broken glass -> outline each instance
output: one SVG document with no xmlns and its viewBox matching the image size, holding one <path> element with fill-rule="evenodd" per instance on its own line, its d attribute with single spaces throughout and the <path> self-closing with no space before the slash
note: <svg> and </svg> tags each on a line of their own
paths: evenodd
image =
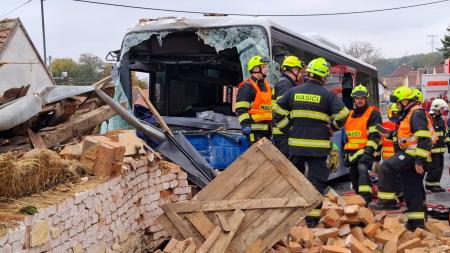
<svg viewBox="0 0 450 253">
<path fill-rule="evenodd" d="M 263 27 L 257 26 L 235 26 L 233 27 L 206 28 L 202 28 L 197 31 L 197 35 L 204 41 L 204 43 L 215 48 L 216 52 L 226 49 L 236 47 L 240 58 L 241 66 L 244 79 L 250 77 L 250 74 L 247 69 L 247 63 L 252 56 L 259 55 L 271 59 L 270 54 L 267 35 Z M 272 61 L 269 65 L 267 80 L 271 83 L 277 82 L 280 76 L 278 63 Z"/>
<path fill-rule="evenodd" d="M 157 39 L 160 46 L 162 46 L 162 39 L 169 34 L 168 30 L 163 32 L 143 32 L 135 33 L 137 32 L 132 33 L 128 33 L 124 38 L 122 46 L 120 59 L 122 59 L 123 55 L 127 52 L 133 47 L 140 44 L 145 41 L 150 39 L 153 35 L 155 35 Z"/>
</svg>

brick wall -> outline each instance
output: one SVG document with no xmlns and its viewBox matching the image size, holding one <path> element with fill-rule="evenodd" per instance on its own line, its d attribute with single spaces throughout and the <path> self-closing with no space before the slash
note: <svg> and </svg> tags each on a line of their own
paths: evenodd
<svg viewBox="0 0 450 253">
<path fill-rule="evenodd" d="M 9 230 L 7 234 L 0 238 L 0 253 L 21 252 L 72 252 L 76 253 L 85 252 L 147 252 L 151 252 L 152 247 L 169 235 L 161 226 L 155 224 L 155 220 L 162 212 L 160 206 L 170 202 L 189 199 L 191 195 L 191 189 L 188 185 L 186 173 L 181 171 L 178 166 L 164 161 L 152 161 L 145 156 L 138 160 L 130 158 L 125 158 L 121 176 L 113 178 L 94 187 L 75 193 L 69 198 L 44 208 L 39 208 L 39 213 L 29 216 L 18 222 L 16 228 Z"/>
</svg>

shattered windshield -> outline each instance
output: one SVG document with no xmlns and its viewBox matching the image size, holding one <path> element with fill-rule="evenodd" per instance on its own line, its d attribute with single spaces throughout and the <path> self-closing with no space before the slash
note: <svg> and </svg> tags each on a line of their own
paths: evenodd
<svg viewBox="0 0 450 253">
<path fill-rule="evenodd" d="M 263 27 L 259 26 L 233 26 L 229 27 L 205 28 L 200 28 L 195 32 L 204 43 L 214 48 L 216 52 L 235 47 L 238 52 L 241 64 L 242 72 L 245 78 L 249 77 L 249 74 L 247 70 L 247 63 L 250 58 L 255 55 L 259 55 L 271 59 L 268 42 L 267 34 Z M 150 31 L 142 32 L 128 33 L 123 42 L 121 52 L 121 57 L 133 47 L 149 39 L 154 35 L 158 40 L 160 47 L 164 42 L 164 37 L 171 33 L 171 31 Z M 268 77 L 267 78 L 270 83 L 274 83 L 279 79 L 278 63 L 273 61 L 269 65 Z"/>
</svg>

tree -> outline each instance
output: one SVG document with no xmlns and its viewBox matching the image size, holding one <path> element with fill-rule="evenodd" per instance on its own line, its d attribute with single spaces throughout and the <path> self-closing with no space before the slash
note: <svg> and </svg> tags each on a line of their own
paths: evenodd
<svg viewBox="0 0 450 253">
<path fill-rule="evenodd" d="M 78 64 L 73 59 L 69 58 L 57 58 L 52 61 L 50 65 L 50 68 L 54 77 L 60 77 L 62 76 L 62 72 L 67 72 L 69 76 L 73 76 L 75 72 L 76 72 L 78 68 Z"/>
<path fill-rule="evenodd" d="M 444 56 L 444 58 L 449 58 L 450 56 L 450 26 L 446 29 L 447 31 L 447 36 L 446 34 L 442 40 L 441 38 L 442 46 L 443 44 L 442 48 L 438 49 L 438 50 L 442 52 Z"/>
<path fill-rule="evenodd" d="M 132 71 L 131 74 L 131 82 L 132 86 L 137 86 L 143 89 L 149 88 L 148 87 L 148 82 L 144 80 L 140 79 L 135 71 Z"/>
<path fill-rule="evenodd" d="M 380 61 L 382 59 L 381 50 L 373 45 L 369 42 L 363 41 L 354 41 L 350 43 L 348 47 L 344 47 L 344 52 L 362 61 L 373 65 Z"/>
</svg>

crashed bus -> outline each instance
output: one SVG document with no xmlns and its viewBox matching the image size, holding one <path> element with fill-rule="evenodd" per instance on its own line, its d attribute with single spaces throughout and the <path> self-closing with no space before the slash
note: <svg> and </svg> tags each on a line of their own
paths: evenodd
<svg viewBox="0 0 450 253">
<path fill-rule="evenodd" d="M 120 49 L 109 53 L 107 59 L 119 62 L 112 75 L 130 103 L 133 96 L 131 81 L 132 71 L 147 75 L 149 80 L 149 98 L 171 128 L 182 131 L 200 153 L 216 168 L 221 169 L 225 168 L 249 146 L 240 132 L 240 126 L 235 116 L 234 107 L 238 84 L 245 78 L 249 77 L 246 67 L 249 58 L 257 54 L 271 59 L 267 79 L 273 86 L 280 76 L 279 66 L 286 55 L 296 55 L 306 63 L 319 56 L 325 58 L 333 65 L 326 86 L 340 96 L 348 107 L 352 107 L 351 88 L 356 84 L 362 83 L 368 87 L 371 95 L 369 99 L 371 104 L 379 106 L 377 71 L 375 67 L 360 61 L 342 52 L 333 45 L 322 39 L 316 39 L 290 31 L 265 18 L 257 17 L 207 16 L 175 18 L 143 19 L 125 35 Z M 348 173 L 349 169 L 344 167 L 342 159 L 339 159 L 337 172 L 330 175 L 330 180 Z M 333 136 L 333 143 L 342 157 L 342 140 L 340 131 Z"/>
</svg>

